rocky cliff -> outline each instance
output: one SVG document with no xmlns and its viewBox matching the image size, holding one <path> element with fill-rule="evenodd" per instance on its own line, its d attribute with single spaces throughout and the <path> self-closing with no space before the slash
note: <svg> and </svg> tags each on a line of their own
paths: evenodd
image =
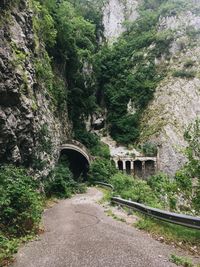
<svg viewBox="0 0 200 267">
<path fill-rule="evenodd" d="M 52 166 L 58 158 L 60 144 L 70 137 L 72 132 L 68 116 L 66 101 L 60 105 L 54 98 L 49 87 L 47 76 L 52 80 L 60 80 L 64 85 L 65 81 L 51 66 L 44 44 L 38 35 L 37 26 L 34 20 L 37 16 L 32 4 L 35 1 L 27 1 L 23 0 L 15 2 L 16 1 L 1 1 L 0 39 L 0 162 L 13 162 L 45 171 L 47 165 Z M 186 127 L 200 115 L 200 59 L 199 54 L 200 24 L 199 5 L 198 1 L 190 0 L 188 6 L 182 6 L 170 9 L 170 1 L 166 1 L 168 11 L 164 10 L 156 27 L 156 44 L 152 43 L 147 39 L 151 45 L 146 44 L 139 50 L 136 56 L 143 64 L 133 63 L 129 72 L 130 76 L 140 68 L 145 70 L 144 66 L 148 67 L 153 57 L 157 70 L 165 69 L 164 77 L 155 90 L 153 99 L 148 105 L 142 116 L 140 127 L 140 143 L 153 142 L 159 147 L 160 169 L 172 175 L 186 162 L 182 152 L 186 144 L 183 137 Z M 103 16 L 104 36 L 109 43 L 113 43 L 126 29 L 124 22 L 135 22 L 139 16 L 142 1 L 136 0 L 107 0 L 103 9 Z M 128 99 L 128 112 L 134 116 L 135 110 L 134 99 Z M 162 53 L 156 53 L 155 49 L 166 42 L 169 49 L 161 48 Z M 80 104 L 78 102 L 74 109 Z M 66 95 L 60 98 L 65 99 Z"/>
<path fill-rule="evenodd" d="M 0 162 L 12 162 L 48 172 L 46 168 L 48 163 L 48 168 L 52 167 L 59 156 L 59 147 L 62 142 L 70 136 L 71 129 L 67 116 L 67 110 L 66 105 L 58 112 L 51 96 L 47 89 L 38 79 L 36 72 L 36 62 L 45 57 L 46 53 L 42 43 L 38 44 L 36 33 L 34 30 L 33 19 L 34 14 L 30 1 L 21 1 L 17 4 L 1 3 L 1 10 L 0 33 Z M 41 46 L 39 50 L 37 46 Z"/>
<path fill-rule="evenodd" d="M 167 65 L 167 74 L 164 80 L 160 83 L 155 92 L 153 101 L 149 105 L 143 116 L 141 138 L 141 142 L 150 141 L 154 142 L 159 146 L 160 170 L 172 175 L 184 164 L 185 160 L 183 151 L 186 144 L 184 140 L 184 133 L 188 125 L 194 122 L 196 118 L 200 116 L 200 81 L 199 77 L 200 63 L 199 51 L 200 51 L 199 41 L 200 23 L 200 16 L 198 10 L 199 3 L 192 1 L 191 6 L 188 10 L 175 14 L 160 18 L 158 27 L 158 31 L 163 31 L 168 30 L 173 36 L 173 40 L 170 45 L 169 54 L 163 54 L 159 59 L 155 58 L 155 61 L 158 67 L 162 67 L 163 64 Z"/>
<path fill-rule="evenodd" d="M 126 28 L 124 24 L 126 22 L 132 22 L 136 20 L 138 16 L 137 8 L 138 6 L 139 0 L 124 0 L 126 1 L 120 0 L 108 0 L 105 5 L 103 9 L 103 17 L 104 35 L 107 41 L 111 43 L 117 39 L 125 30 Z"/>
<path fill-rule="evenodd" d="M 151 78 L 151 80 L 146 82 L 150 84 L 159 72 L 160 80 L 153 89 L 154 95 L 146 107 L 142 108 L 142 113 L 137 107 L 137 99 L 132 98 L 127 104 L 128 108 L 127 114 L 134 115 L 137 111 L 141 114 L 139 130 L 140 134 L 138 143 L 143 144 L 147 142 L 154 143 L 159 149 L 159 166 L 160 170 L 172 175 L 185 163 L 184 149 L 187 144 L 184 140 L 184 133 L 188 125 L 193 122 L 200 114 L 200 76 L 199 72 L 200 64 L 199 51 L 200 27 L 199 2 L 195 0 L 174 2 L 175 1 L 131 1 L 109 0 L 105 7 L 103 20 L 105 31 L 105 37 L 110 43 L 117 42 L 117 38 L 126 30 L 124 22 L 129 21 L 133 22 L 131 30 L 125 36 L 124 40 L 128 41 L 129 45 L 124 45 L 125 50 L 129 49 L 133 56 L 132 57 L 124 53 L 122 57 L 129 61 L 129 66 L 125 65 L 127 72 L 130 77 L 138 73 L 131 87 L 128 90 L 126 95 L 134 93 L 135 88 L 144 78 L 146 74 L 145 69 L 150 73 L 148 66 L 155 66 L 155 72 Z M 108 59 L 109 63 L 107 67 L 111 66 L 116 69 L 115 73 L 121 80 L 121 87 L 112 95 L 113 89 L 109 91 L 113 97 L 118 96 L 126 87 L 126 83 L 123 83 L 123 78 L 128 84 L 128 79 L 119 77 L 124 75 L 123 70 L 119 72 L 112 61 Z M 140 27 L 141 40 L 137 34 L 133 35 L 138 41 L 138 48 L 141 44 L 141 49 L 139 50 L 136 45 L 132 46 L 133 51 L 130 49 L 132 40 L 129 36 L 138 26 L 141 19 L 143 23 Z M 114 44 L 113 49 L 119 65 L 124 63 L 120 58 L 120 54 L 117 54 L 117 49 L 120 49 L 120 41 L 118 46 Z M 109 85 L 104 88 L 116 88 L 120 82 L 113 84 L 114 77 L 111 77 Z M 139 55 L 135 64 L 132 61 L 135 54 Z M 146 42 L 142 47 L 141 43 L 146 37 Z M 158 16 L 159 20 L 155 24 L 153 22 Z M 153 33 L 152 38 L 148 39 L 149 36 Z M 123 37 L 119 40 L 123 43 Z M 141 95 L 144 94 L 141 87 Z M 148 98 L 148 87 L 146 93 Z M 141 97 L 139 91 L 137 96 Z M 145 36 L 144 29 L 147 31 Z"/>
</svg>

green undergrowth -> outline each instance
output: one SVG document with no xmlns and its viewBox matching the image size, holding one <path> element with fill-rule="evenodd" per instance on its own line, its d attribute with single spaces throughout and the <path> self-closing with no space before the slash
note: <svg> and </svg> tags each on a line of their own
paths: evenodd
<svg viewBox="0 0 200 267">
<path fill-rule="evenodd" d="M 10 165 L 8 166 L 2 166 L 0 169 L 0 266 L 4 264 L 7 261 L 12 258 L 12 254 L 17 251 L 18 246 L 24 241 L 31 236 L 37 234 L 40 228 L 40 222 L 44 203 L 42 195 L 38 193 L 39 188 L 38 185 L 31 176 L 30 177 L 25 169 Z"/>
<path fill-rule="evenodd" d="M 107 216 L 109 216 L 113 218 L 115 220 L 123 222 L 127 222 L 126 221 L 125 219 L 118 216 L 114 213 L 113 214 L 112 210 L 107 210 L 109 211 L 106 211 Z"/>
<path fill-rule="evenodd" d="M 183 248 L 186 248 L 192 252 L 194 252 L 193 247 L 197 247 L 194 249 L 200 253 L 200 231 L 191 229 L 181 226 L 165 222 L 155 219 L 140 215 L 141 218 L 134 226 L 142 230 L 144 230 L 150 233 L 154 236 L 159 237 L 163 237 L 166 243 L 173 243 Z"/>
<path fill-rule="evenodd" d="M 114 190 L 114 195 L 116 196 L 120 195 L 122 198 L 151 206 L 159 208 L 163 207 L 160 204 L 159 200 L 156 196 L 152 189 L 147 183 L 148 182 L 138 179 L 134 178 L 130 176 L 125 175 L 119 172 L 112 176 L 110 180 L 111 184 L 114 186 L 115 192 Z"/>
<path fill-rule="evenodd" d="M 98 158 L 91 164 L 88 176 L 88 180 L 92 183 L 96 182 L 102 182 L 109 183 L 110 177 L 116 173 L 116 169 L 114 165 L 110 160 L 103 158 Z"/>
<path fill-rule="evenodd" d="M 187 167 L 182 169 L 177 172 L 174 178 L 169 177 L 169 176 L 163 173 L 157 173 L 156 175 L 150 176 L 147 180 L 143 180 L 136 177 L 130 176 L 116 170 L 115 164 L 107 158 L 99 158 L 97 157 L 92 163 L 90 167 L 88 178 L 89 182 L 93 183 L 98 182 L 103 182 L 111 184 L 114 186 L 114 196 L 121 196 L 122 198 L 131 200 L 148 206 L 162 209 L 175 212 L 180 213 L 195 215 L 199 214 L 198 204 L 199 194 L 198 187 L 196 191 L 192 188 L 192 180 L 189 174 L 190 172 Z"/>
<path fill-rule="evenodd" d="M 200 254 L 200 231 L 182 226 L 177 225 L 166 222 L 142 215 L 141 213 L 134 211 L 127 207 L 122 208 L 129 214 L 134 214 L 138 217 L 138 221 L 133 225 L 141 230 L 143 230 L 152 234 L 152 236 L 159 240 L 162 238 L 162 243 L 163 241 L 169 244 L 174 244 L 177 246 L 187 250 L 194 254 Z M 103 204 L 110 201 L 111 197 L 116 194 L 111 191 L 107 189 L 102 188 L 98 186 L 104 194 L 103 199 L 98 203 Z M 106 214 L 116 220 L 124 222 L 124 220 L 115 215 L 111 209 L 106 212 Z M 130 184 L 127 184 L 127 187 L 130 187 Z M 120 188 L 122 184 L 120 184 L 119 187 Z"/>
<path fill-rule="evenodd" d="M 178 256 L 174 254 L 172 254 L 170 258 L 170 261 L 174 263 L 178 266 L 189 267 L 199 267 L 200 265 L 200 264 L 196 265 L 193 264 L 191 259 L 187 257 Z"/>
<path fill-rule="evenodd" d="M 99 204 L 102 204 L 110 202 L 110 200 L 112 196 L 112 190 L 105 188 L 102 186 L 98 186 L 100 185 L 96 186 L 98 189 L 102 191 L 103 195 L 102 199 L 99 201 Z"/>
<path fill-rule="evenodd" d="M 161 1 L 148 1 L 143 2 L 140 12 L 140 16 L 135 22 L 126 24 L 127 30 L 113 45 L 105 45 L 99 52 L 96 57 L 96 68 L 97 78 L 100 90 L 104 96 L 106 105 L 108 112 L 107 120 L 111 136 L 120 144 L 128 145 L 138 140 L 140 133 L 140 119 L 143 112 L 149 103 L 153 98 L 154 92 L 159 83 L 167 74 L 167 64 L 160 64 L 158 68 L 155 63 L 155 58 L 161 58 L 164 54 L 167 61 L 169 57 L 169 51 L 170 43 L 174 40 L 173 32 L 168 30 L 158 31 L 157 28 L 160 16 L 168 13 L 173 8 L 181 8 L 173 1 L 167 1 L 164 3 Z M 134 111 L 132 114 L 127 112 L 127 105 L 131 99 Z"/>
<path fill-rule="evenodd" d="M 43 211 L 50 199 L 51 203 L 53 198 L 67 198 L 76 193 L 82 193 L 86 191 L 86 184 L 80 184 L 74 180 L 71 172 L 66 164 L 60 163 L 55 168 L 48 176 L 42 180 L 35 180 L 28 172 L 25 168 L 9 165 L 1 166 L 0 169 L 0 266 L 5 266 L 12 260 L 13 254 L 17 252 L 18 248 L 22 243 L 34 238 L 41 232 L 41 226 L 40 224 Z"/>
<path fill-rule="evenodd" d="M 0 267 L 7 267 L 13 260 L 13 256 L 18 250 L 21 245 L 29 241 L 34 240 L 37 236 L 38 235 L 32 234 L 30 234 L 23 237 L 14 237 L 6 236 L 5 233 L 1 233 L 0 231 Z"/>
<path fill-rule="evenodd" d="M 78 193 L 82 193 L 86 192 L 86 186 L 85 184 L 81 184 L 77 182 L 73 179 L 73 175 L 71 171 L 70 172 L 69 167 L 65 166 L 65 165 L 61 163 L 55 167 L 53 171 L 51 171 L 47 179 L 45 179 L 44 184 L 44 190 L 47 198 L 55 197 L 60 198 L 68 198 L 72 196 L 73 194 Z"/>
</svg>

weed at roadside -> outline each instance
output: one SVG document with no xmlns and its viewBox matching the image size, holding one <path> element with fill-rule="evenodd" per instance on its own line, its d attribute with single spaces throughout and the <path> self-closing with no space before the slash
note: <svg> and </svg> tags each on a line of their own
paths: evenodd
<svg viewBox="0 0 200 267">
<path fill-rule="evenodd" d="M 174 254 L 172 254 L 170 258 L 170 261 L 174 263 L 178 266 L 189 267 L 196 267 L 192 264 L 192 260 L 188 258 L 184 257 L 181 257 Z"/>
</svg>

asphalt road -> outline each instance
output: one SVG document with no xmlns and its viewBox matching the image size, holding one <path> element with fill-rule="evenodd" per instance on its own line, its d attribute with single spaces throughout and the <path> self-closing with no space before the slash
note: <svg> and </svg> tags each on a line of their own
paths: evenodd
<svg viewBox="0 0 200 267">
<path fill-rule="evenodd" d="M 20 249 L 12 266 L 13 267 L 152 267 L 165 267 L 176 266 L 169 261 L 170 254 L 174 253 L 174 249 L 169 246 L 152 239 L 149 235 L 138 230 L 121 222 L 116 221 L 110 217 L 106 216 L 102 207 L 95 202 L 102 197 L 102 193 L 96 189 L 92 188 L 85 194 L 76 196 L 71 199 L 63 200 L 44 212 L 43 221 L 45 228 L 45 233 L 40 236 L 38 240 L 29 243 Z"/>
</svg>

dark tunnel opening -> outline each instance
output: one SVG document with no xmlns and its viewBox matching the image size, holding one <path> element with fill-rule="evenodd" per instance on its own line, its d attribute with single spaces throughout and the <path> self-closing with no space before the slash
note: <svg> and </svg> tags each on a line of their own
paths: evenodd
<svg viewBox="0 0 200 267">
<path fill-rule="evenodd" d="M 79 152 L 71 149 L 64 149 L 61 151 L 60 158 L 60 162 L 64 163 L 69 164 L 69 168 L 73 174 L 75 180 L 81 182 L 82 182 L 86 181 L 87 177 L 87 174 L 89 170 L 89 163 L 87 159 Z"/>
</svg>

